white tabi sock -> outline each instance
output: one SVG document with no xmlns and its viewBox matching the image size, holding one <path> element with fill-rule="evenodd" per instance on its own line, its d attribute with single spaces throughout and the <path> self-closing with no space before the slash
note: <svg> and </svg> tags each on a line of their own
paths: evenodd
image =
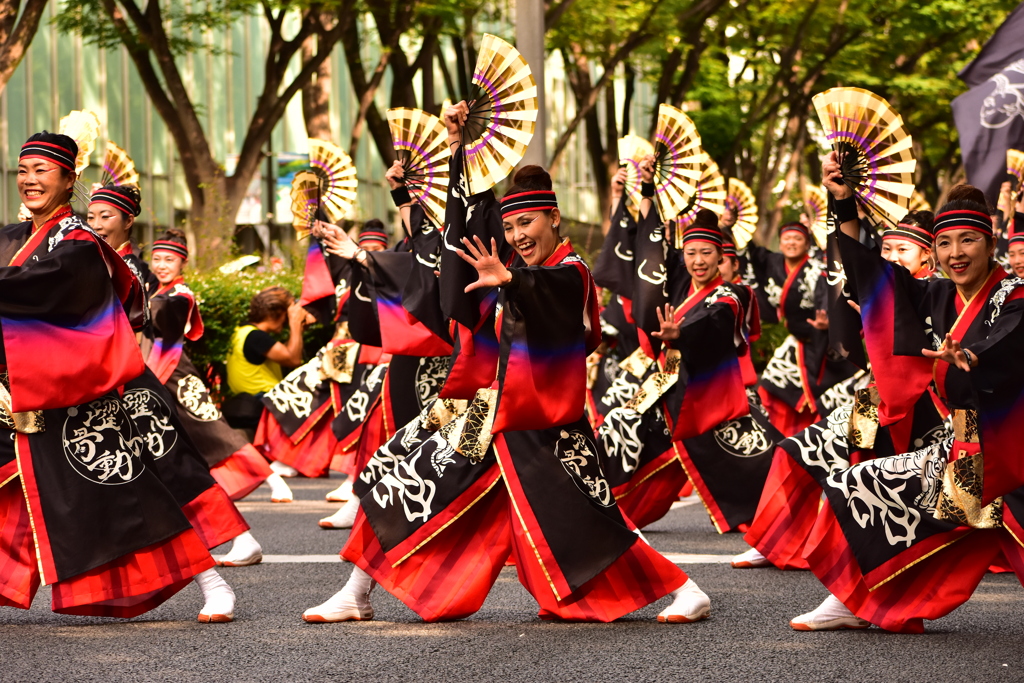
<svg viewBox="0 0 1024 683">
<path fill-rule="evenodd" d="M 231 549 L 219 562 L 222 566 L 248 566 L 260 563 L 263 557 L 261 546 L 251 534 L 250 532 L 246 531 L 236 537 L 233 541 Z"/>
<path fill-rule="evenodd" d="M 343 504 L 341 508 L 334 514 L 319 521 L 319 527 L 331 529 L 347 529 L 353 526 L 359 507 L 360 502 L 358 498 L 353 497 Z"/>
<path fill-rule="evenodd" d="M 304 621 L 322 623 L 347 621 L 368 620 L 373 618 L 373 611 L 369 596 L 376 584 L 370 576 L 358 567 L 354 567 L 351 575 L 344 588 L 335 594 L 325 602 L 304 612 L 303 617 Z"/>
<path fill-rule="evenodd" d="M 271 496 L 272 502 L 291 502 L 294 498 L 291 490 L 280 474 L 275 473 L 267 477 L 266 482 L 271 487 Z"/>
<path fill-rule="evenodd" d="M 233 590 L 215 569 L 209 569 L 195 576 L 195 581 L 202 591 L 205 603 L 199 614 L 198 620 L 205 623 L 214 622 L 229 622 L 233 620 L 233 613 L 235 601 L 235 595 Z"/>
</svg>

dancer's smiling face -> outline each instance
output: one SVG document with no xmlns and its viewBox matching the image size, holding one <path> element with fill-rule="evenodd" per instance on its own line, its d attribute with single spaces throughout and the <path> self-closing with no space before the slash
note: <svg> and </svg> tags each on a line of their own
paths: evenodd
<svg viewBox="0 0 1024 683">
<path fill-rule="evenodd" d="M 1008 252 L 1009 264 L 1014 273 L 1018 277 L 1024 277 L 1024 243 L 1015 243 L 1010 245 Z"/>
<path fill-rule="evenodd" d="M 27 158 L 19 161 L 18 167 L 17 186 L 22 202 L 34 216 L 47 217 L 60 207 L 69 203 L 71 190 L 76 179 L 75 174 L 48 160 L 36 158 Z"/>
<path fill-rule="evenodd" d="M 99 234 L 115 250 L 129 240 L 134 219 L 135 218 L 106 203 L 100 202 L 90 203 L 88 208 L 87 221 L 90 227 Z"/>
<path fill-rule="evenodd" d="M 692 279 L 695 290 L 702 288 L 712 281 L 719 273 L 719 264 L 723 257 L 720 249 L 714 245 L 707 242 L 693 242 L 684 246 L 683 253 L 684 264 Z"/>
<path fill-rule="evenodd" d="M 935 238 L 935 252 L 939 263 L 947 275 L 961 291 L 977 291 L 988 276 L 990 269 L 990 261 L 994 254 L 995 242 L 976 230 L 964 228 L 944 231 Z"/>
<path fill-rule="evenodd" d="M 529 266 L 541 265 L 555 250 L 560 242 L 558 227 L 560 223 L 560 211 L 556 208 L 548 210 L 527 211 L 504 218 L 502 222 L 505 239 Z"/>
<path fill-rule="evenodd" d="M 888 261 L 902 265 L 910 271 L 912 275 L 916 275 L 928 262 L 931 257 L 931 250 L 911 241 L 893 238 L 885 238 L 882 242 L 881 255 Z"/>
</svg>

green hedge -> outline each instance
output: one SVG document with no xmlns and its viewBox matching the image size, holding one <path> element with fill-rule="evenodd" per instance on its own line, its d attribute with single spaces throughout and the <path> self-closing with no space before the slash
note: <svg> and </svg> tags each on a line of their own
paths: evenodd
<svg viewBox="0 0 1024 683">
<path fill-rule="evenodd" d="M 234 330 L 239 326 L 246 324 L 250 301 L 255 294 L 271 286 L 282 286 L 299 296 L 302 286 L 302 270 L 283 270 L 273 272 L 264 272 L 260 270 L 247 270 L 226 275 L 215 270 L 201 273 L 186 273 L 186 283 L 196 294 L 206 331 L 201 339 L 187 344 L 186 350 L 198 369 L 204 372 L 212 371 L 223 379 L 223 366 Z M 319 324 L 309 325 L 304 334 L 305 357 L 309 358 L 330 339 L 333 332 L 333 325 Z M 282 335 L 283 340 L 287 338 L 286 330 Z"/>
</svg>

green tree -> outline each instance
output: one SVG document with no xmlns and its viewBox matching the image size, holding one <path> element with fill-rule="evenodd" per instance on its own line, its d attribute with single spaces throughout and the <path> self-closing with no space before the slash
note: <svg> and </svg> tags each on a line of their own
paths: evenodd
<svg viewBox="0 0 1024 683">
<path fill-rule="evenodd" d="M 327 57 L 352 19 L 353 0 L 301 4 L 273 3 L 268 0 L 215 0 L 194 4 L 149 0 L 142 6 L 133 0 L 67 0 L 56 20 L 62 32 L 80 34 L 86 41 L 109 49 L 123 44 L 134 63 L 154 107 L 166 124 L 180 156 L 191 201 L 189 220 L 197 240 L 199 267 L 214 265 L 228 253 L 235 227 L 234 216 L 263 157 L 263 150 L 292 97 L 307 83 Z M 183 76 L 179 58 L 190 52 L 221 49 L 195 37 L 211 30 L 228 28 L 235 20 L 248 15 L 263 16 L 269 37 L 263 68 L 264 83 L 244 137 L 234 173 L 227 175 L 214 156 L 191 89 Z M 294 77 L 288 78 L 287 69 L 311 35 L 316 37 L 316 46 Z M 286 20 L 290 13 L 298 13 L 298 25 L 293 35 L 286 35 Z"/>
<path fill-rule="evenodd" d="M 26 54 L 37 31 L 44 10 L 48 0 L 29 0 L 22 5 L 21 0 L 0 0 L 0 92 L 2 92 L 10 78 Z"/>
</svg>

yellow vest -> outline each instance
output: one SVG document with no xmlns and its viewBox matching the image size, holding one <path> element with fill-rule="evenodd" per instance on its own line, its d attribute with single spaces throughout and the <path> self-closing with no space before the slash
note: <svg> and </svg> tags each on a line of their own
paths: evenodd
<svg viewBox="0 0 1024 683">
<path fill-rule="evenodd" d="M 230 348 L 226 362 L 227 377 L 230 390 L 234 393 L 256 394 L 268 391 L 282 380 L 282 372 L 279 364 L 268 359 L 261 364 L 255 365 L 249 362 L 245 357 L 243 350 L 244 343 L 249 334 L 258 328 L 252 325 L 246 325 L 236 329 L 231 339 Z"/>
</svg>

